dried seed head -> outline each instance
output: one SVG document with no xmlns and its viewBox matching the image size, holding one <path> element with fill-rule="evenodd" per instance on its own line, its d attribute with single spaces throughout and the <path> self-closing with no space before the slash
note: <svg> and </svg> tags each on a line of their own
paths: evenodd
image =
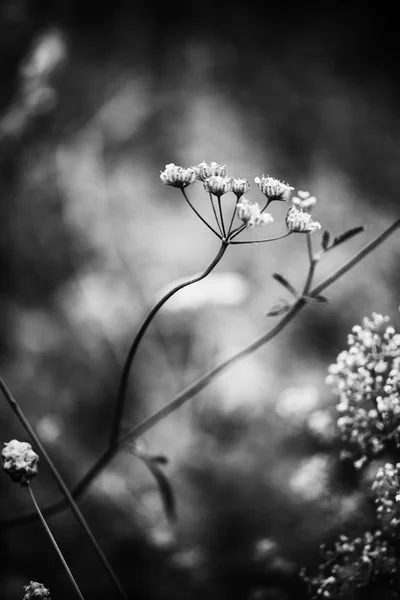
<svg viewBox="0 0 400 600">
<path fill-rule="evenodd" d="M 18 482 L 24 486 L 28 485 L 30 481 L 38 472 L 38 465 L 39 457 L 32 449 L 31 445 L 26 442 L 20 442 L 16 440 L 12 440 L 6 444 L 2 451 L 3 467 L 5 471 L 13 481 Z"/>
<path fill-rule="evenodd" d="M 231 184 L 232 178 L 215 175 L 210 177 L 204 181 L 204 187 L 206 191 L 218 197 L 220 197 L 227 192 L 231 191 Z"/>
<path fill-rule="evenodd" d="M 256 177 L 254 181 L 259 189 L 267 198 L 269 202 L 274 201 L 288 201 L 290 197 L 291 192 L 294 188 L 272 177 L 267 176 L 266 178 L 264 175 L 261 177 Z"/>
<path fill-rule="evenodd" d="M 238 217 L 243 221 L 248 229 L 252 229 L 257 226 L 261 226 L 273 222 L 273 217 L 269 214 L 261 212 L 260 207 L 257 203 L 250 203 L 247 199 L 243 197 L 237 204 Z"/>
<path fill-rule="evenodd" d="M 293 205 L 289 210 L 286 217 L 286 224 L 288 228 L 291 232 L 304 233 L 311 233 L 321 228 L 321 226 L 319 222 L 313 220 L 310 214 L 300 209 Z"/>
<path fill-rule="evenodd" d="M 232 178 L 231 183 L 231 191 L 239 198 L 245 194 L 246 193 L 247 193 L 250 187 L 250 183 L 247 179 L 237 178 Z"/>
<path fill-rule="evenodd" d="M 166 167 L 164 171 L 160 173 L 160 178 L 163 184 L 168 185 L 182 189 L 188 186 L 196 180 L 196 171 L 195 167 L 185 168 L 177 166 L 173 163 L 169 163 Z"/>
<path fill-rule="evenodd" d="M 215 162 L 212 162 L 209 164 L 203 161 L 197 167 L 193 167 L 196 171 L 196 176 L 199 181 L 203 182 L 207 179 L 213 176 L 217 176 L 226 177 L 226 172 L 225 165 L 222 166 Z"/>
<path fill-rule="evenodd" d="M 25 593 L 23 600 L 33 600 L 42 599 L 51 600 L 50 590 L 42 584 L 37 582 L 31 581 L 29 585 L 25 586 L 24 585 Z"/>
</svg>

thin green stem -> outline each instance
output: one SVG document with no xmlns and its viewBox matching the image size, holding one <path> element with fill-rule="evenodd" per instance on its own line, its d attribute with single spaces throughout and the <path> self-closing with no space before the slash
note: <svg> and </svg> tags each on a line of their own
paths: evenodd
<svg viewBox="0 0 400 600">
<path fill-rule="evenodd" d="M 95 464 L 82 479 L 75 488 L 73 493 L 76 498 L 80 498 L 98 474 L 107 466 L 119 449 L 128 439 L 140 437 L 179 407 L 206 387 L 213 379 L 242 358 L 249 355 L 272 339 L 282 331 L 307 304 L 306 298 L 300 297 L 292 306 L 288 313 L 268 332 L 262 335 L 252 343 L 241 351 L 209 371 L 177 395 L 166 405 L 148 417 L 119 440 L 102 455 Z M 325 289 L 342 277 L 389 237 L 394 231 L 400 227 L 400 219 L 399 219 L 340 267 L 327 276 L 309 292 L 308 296 L 313 297 L 317 296 Z M 8 527 L 28 523 L 35 519 L 31 513 L 8 521 L 3 521 L 2 525 Z M 47 508 L 44 514 L 55 514 L 64 508 L 64 502 L 58 502 Z"/>
<path fill-rule="evenodd" d="M 236 237 L 246 228 L 246 224 L 244 224 L 233 230 L 230 235 L 229 238 L 230 241 L 234 239 Z"/>
<path fill-rule="evenodd" d="M 217 225 L 221 235 L 222 238 L 223 236 L 223 231 L 220 224 L 215 206 L 211 192 L 209 192 L 209 195 L 210 201 L 214 215 Z"/>
<path fill-rule="evenodd" d="M 176 286 L 169 292 L 160 299 L 147 315 L 140 326 L 138 332 L 134 338 L 125 361 L 120 381 L 116 403 L 110 439 L 110 447 L 116 442 L 120 433 L 120 427 L 123 417 L 125 406 L 130 373 L 138 348 L 149 326 L 156 315 L 163 305 L 175 294 L 182 289 L 203 279 L 212 271 L 222 258 L 228 246 L 227 242 L 223 241 L 217 254 L 205 271 L 201 274 Z"/>
<path fill-rule="evenodd" d="M 307 232 L 306 236 L 309 261 L 309 270 L 308 274 L 303 290 L 303 296 L 307 295 L 310 289 L 317 264 L 319 259 L 314 255 L 312 243 L 312 233 Z"/>
<path fill-rule="evenodd" d="M 219 212 L 221 223 L 223 235 L 224 240 L 226 238 L 226 234 L 225 225 L 224 221 L 222 208 L 221 201 L 221 196 L 219 196 L 217 197 Z"/>
<path fill-rule="evenodd" d="M 81 600 L 85 600 L 76 581 L 55 539 L 38 505 L 32 489 L 30 484 L 28 484 L 28 490 L 36 511 L 50 539 L 52 544 L 58 555 L 69 578 L 78 595 Z"/>
<path fill-rule="evenodd" d="M 237 209 L 237 205 L 238 199 L 237 197 L 237 201 L 234 208 L 229 226 L 227 233 L 227 237 L 229 238 L 232 229 L 233 223 L 236 215 Z"/>
<path fill-rule="evenodd" d="M 219 233 L 205 220 L 190 201 L 186 193 L 185 189 L 181 188 L 181 191 L 186 201 L 191 208 L 202 222 L 220 239 L 221 239 L 221 237 Z"/>
<path fill-rule="evenodd" d="M 59 488 L 65 499 L 66 506 L 69 506 L 74 515 L 89 539 L 98 556 L 109 575 L 122 600 L 128 600 L 126 595 L 122 588 L 120 583 L 103 552 L 99 546 L 85 519 L 60 474 L 28 420 L 1 376 L 0 377 L 0 389 L 8 403 L 22 425 L 39 449 L 43 457 L 48 465 Z"/>
<path fill-rule="evenodd" d="M 280 240 L 287 237 L 294 232 L 290 231 L 289 231 L 284 234 L 283 235 L 272 238 L 271 238 L 260 240 L 236 241 L 231 242 L 229 243 L 235 245 L 244 244 L 255 244 L 274 241 Z"/>
</svg>

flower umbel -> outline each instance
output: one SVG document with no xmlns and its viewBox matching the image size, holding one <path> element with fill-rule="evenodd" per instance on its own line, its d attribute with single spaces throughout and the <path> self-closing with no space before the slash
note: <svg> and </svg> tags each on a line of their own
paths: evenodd
<svg viewBox="0 0 400 600">
<path fill-rule="evenodd" d="M 312 233 L 317 230 L 321 228 L 321 226 L 319 222 L 313 220 L 310 214 L 300 209 L 300 210 L 294 205 L 290 207 L 286 217 L 286 224 L 288 228 L 291 232 L 302 233 Z"/>
<path fill-rule="evenodd" d="M 250 203 L 247 199 L 243 197 L 240 202 L 237 203 L 238 216 L 240 220 L 241 219 L 248 229 L 252 229 L 257 226 L 261 226 L 273 222 L 273 217 L 269 214 L 261 212 L 260 206 L 256 203 Z"/>
<path fill-rule="evenodd" d="M 231 184 L 232 178 L 217 175 L 213 175 L 204 181 L 204 187 L 206 191 L 218 197 L 220 197 L 227 192 L 231 191 Z"/>
<path fill-rule="evenodd" d="M 309 210 L 316 204 L 317 200 L 313 195 L 312 197 L 308 191 L 298 191 L 297 193 L 298 197 L 294 196 L 292 199 L 292 203 L 300 209 L 305 210 Z"/>
<path fill-rule="evenodd" d="M 269 202 L 274 201 L 288 201 L 292 192 L 294 188 L 279 180 L 269 176 L 265 177 L 264 174 L 261 178 L 257 176 L 254 181 L 261 192 L 263 194 L 266 196 Z"/>
<path fill-rule="evenodd" d="M 226 172 L 225 165 L 222 166 L 215 162 L 207 163 L 203 161 L 195 167 L 193 167 L 196 172 L 196 178 L 200 181 L 204 183 L 206 179 L 210 178 L 212 176 L 217 176 L 226 177 Z"/>
<path fill-rule="evenodd" d="M 231 191 L 239 198 L 245 194 L 246 193 L 247 193 L 250 187 L 250 182 L 246 179 L 236 178 L 232 178 L 231 181 Z"/>
<path fill-rule="evenodd" d="M 51 600 L 50 590 L 42 584 L 37 582 L 31 581 L 29 585 L 25 586 L 24 585 L 25 593 L 23 600 L 33 600 L 42 599 Z"/>
<path fill-rule="evenodd" d="M 26 442 L 20 442 L 16 440 L 12 440 L 6 444 L 2 451 L 3 467 L 5 471 L 13 481 L 18 482 L 23 486 L 28 485 L 30 481 L 38 472 L 38 465 L 39 457 L 32 449 L 31 445 Z"/>
<path fill-rule="evenodd" d="M 197 174 L 196 169 L 192 167 L 188 168 L 184 168 L 176 165 L 173 163 L 169 163 L 166 167 L 164 171 L 160 173 L 160 178 L 163 184 L 168 185 L 182 189 L 188 186 L 193 183 L 196 179 Z"/>
</svg>

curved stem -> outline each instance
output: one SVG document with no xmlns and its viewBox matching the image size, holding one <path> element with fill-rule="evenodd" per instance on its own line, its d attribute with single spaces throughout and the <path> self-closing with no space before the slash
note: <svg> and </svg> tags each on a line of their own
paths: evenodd
<svg viewBox="0 0 400 600">
<path fill-rule="evenodd" d="M 30 484 L 28 484 L 28 490 L 30 495 L 36 511 L 50 539 L 52 544 L 58 555 L 68 576 L 80 599 L 84 600 L 84 598 L 75 579 L 72 574 L 64 557 L 49 527 L 41 512 L 37 502 Z"/>
<path fill-rule="evenodd" d="M 119 594 L 123 600 L 127 600 L 127 596 L 123 590 L 120 583 L 103 552 L 99 546 L 85 519 L 57 469 L 28 420 L 7 386 L 0 375 L 0 389 L 8 403 L 22 425 L 39 449 L 43 457 L 48 465 L 59 488 L 65 499 L 62 503 L 63 506 L 69 506 L 82 528 L 85 532 L 108 574 Z"/>
<path fill-rule="evenodd" d="M 235 245 L 244 244 L 255 244 L 267 242 L 276 241 L 287 237 L 294 232 L 290 231 L 289 231 L 284 234 L 280 236 L 277 237 L 260 240 L 237 241 L 235 241 L 229 243 Z"/>
<path fill-rule="evenodd" d="M 249 355 L 269 341 L 284 329 L 302 309 L 307 303 L 304 298 L 299 298 L 279 323 L 268 332 L 261 336 L 244 349 L 208 372 L 176 396 L 166 405 L 151 415 L 134 428 L 105 452 L 74 489 L 73 493 L 76 498 L 81 497 L 94 479 L 114 457 L 118 450 L 128 439 L 139 437 L 203 389 L 218 375 L 242 358 Z M 387 239 L 400 225 L 400 219 L 397 219 L 392 225 L 340 267 L 327 276 L 309 292 L 308 296 L 312 297 L 317 296 L 325 289 L 342 277 L 364 258 Z M 29 514 L 0 523 L 4 526 L 9 527 L 28 523 L 34 520 L 34 515 Z M 46 514 L 55 514 L 64 508 L 64 502 L 57 502 L 43 511 Z"/>
<path fill-rule="evenodd" d="M 175 294 L 182 289 L 203 279 L 212 271 L 222 258 L 228 246 L 227 242 L 223 241 L 217 254 L 205 271 L 201 274 L 176 286 L 162 298 L 159 301 L 150 311 L 143 321 L 131 345 L 124 365 L 119 387 L 110 439 L 110 446 L 116 442 L 119 436 L 120 430 L 120 425 L 123 417 L 125 406 L 127 389 L 129 380 L 130 371 L 139 346 L 149 326 L 157 313 L 166 302 Z"/>
<path fill-rule="evenodd" d="M 202 222 L 220 239 L 221 239 L 221 237 L 219 233 L 206 221 L 193 205 L 190 201 L 187 195 L 185 190 L 181 187 L 181 191 L 186 201 L 191 208 Z"/>
</svg>

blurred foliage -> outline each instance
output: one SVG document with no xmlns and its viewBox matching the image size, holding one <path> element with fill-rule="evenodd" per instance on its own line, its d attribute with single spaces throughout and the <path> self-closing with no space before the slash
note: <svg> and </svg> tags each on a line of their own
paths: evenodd
<svg viewBox="0 0 400 600">
<path fill-rule="evenodd" d="M 0 168 L 1 372 L 71 487 L 106 447 L 122 361 L 145 311 L 171 282 L 206 268 L 217 250 L 213 237 L 188 211 L 177 191 L 161 186 L 158 173 L 169 162 L 191 166 L 203 160 L 226 163 L 230 175 L 252 178 L 269 173 L 319 197 L 318 220 L 336 235 L 353 226 L 367 224 L 367 232 L 340 247 L 320 268 L 322 275 L 397 216 L 400 147 L 397 25 L 387 11 L 330 4 L 317 11 L 307 4 L 205 3 L 124 3 L 6 0 L 0 5 Z M 145 449 L 171 459 L 165 470 L 176 492 L 179 520 L 175 531 L 167 523 L 153 478 L 131 453 L 123 451 L 92 486 L 81 507 L 99 541 L 132 597 L 165 599 L 196 598 L 252 600 L 306 597 L 297 575 L 300 566 L 315 566 L 320 542 L 332 540 L 338 532 L 362 532 L 374 519 L 367 476 L 361 479 L 348 464 L 340 462 L 333 399 L 323 383 L 327 367 L 344 345 L 349 327 L 374 310 L 395 316 L 399 302 L 399 239 L 393 239 L 327 293 L 334 300 L 330 305 L 308 307 L 302 316 L 266 348 L 217 379 L 209 388 L 144 437 Z M 231 247 L 210 286 L 206 280 L 165 307 L 153 324 L 138 356 L 132 379 L 126 425 L 136 423 L 219 360 L 243 347 L 267 326 L 262 316 L 282 293 L 272 274 L 278 270 L 295 285 L 302 283 L 307 264 L 303 237 L 294 236 L 275 245 Z M 23 588 L 31 579 L 44 582 L 58 599 L 70 597 L 69 583 L 38 524 L 3 531 L 0 539 L 2 599 L 21 598 Z M 68 511 L 49 521 L 86 597 L 110 598 L 110 585 Z M 30 505 L 24 493 L 0 477 L 1 518 L 22 513 Z M 59 497 L 44 464 L 35 486 L 42 507 Z M 25 437 L 3 401 L 0 405 L 2 440 Z M 285 207 L 274 206 L 273 233 L 282 231 Z M 198 207 L 204 198 L 200 185 L 191 192 Z"/>
</svg>

